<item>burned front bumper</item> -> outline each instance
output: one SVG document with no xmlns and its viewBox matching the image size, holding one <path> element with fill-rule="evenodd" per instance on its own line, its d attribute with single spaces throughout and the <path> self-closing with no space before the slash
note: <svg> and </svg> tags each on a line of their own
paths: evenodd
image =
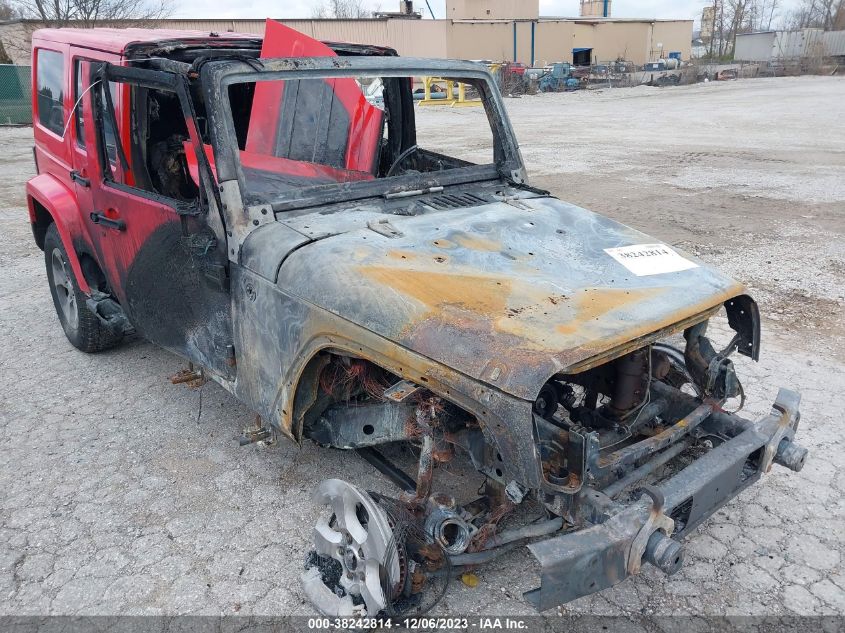
<svg viewBox="0 0 845 633">
<path fill-rule="evenodd" d="M 524 594 L 539 612 L 609 587 L 638 572 L 643 561 L 654 564 L 670 574 L 676 571 L 684 559 L 679 540 L 769 470 L 773 461 L 796 471 L 802 469 L 807 451 L 793 442 L 799 419 L 799 394 L 781 388 L 770 414 L 754 422 L 719 411 L 713 413 L 698 426 L 697 435 L 725 440 L 670 478 L 661 482 L 638 500 L 627 505 L 617 503 L 598 490 L 585 488 L 579 493 L 582 506 L 588 508 L 594 520 L 588 527 L 529 545 L 529 549 L 541 564 L 541 586 Z"/>
</svg>

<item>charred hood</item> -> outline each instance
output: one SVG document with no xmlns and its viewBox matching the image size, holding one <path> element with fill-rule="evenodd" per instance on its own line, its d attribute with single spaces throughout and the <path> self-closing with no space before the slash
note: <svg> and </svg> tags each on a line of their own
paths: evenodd
<svg viewBox="0 0 845 633">
<path fill-rule="evenodd" d="M 280 288 L 460 372 L 519 397 L 533 399 L 550 376 L 559 373 L 574 373 L 622 354 L 659 336 L 705 318 L 728 299 L 744 292 L 742 286 L 694 258 L 626 226 L 557 199 L 546 197 L 498 202 L 482 206 L 407 217 L 391 215 L 387 232 L 373 223 L 314 242 L 293 252 L 283 263 L 277 280 Z"/>
</svg>

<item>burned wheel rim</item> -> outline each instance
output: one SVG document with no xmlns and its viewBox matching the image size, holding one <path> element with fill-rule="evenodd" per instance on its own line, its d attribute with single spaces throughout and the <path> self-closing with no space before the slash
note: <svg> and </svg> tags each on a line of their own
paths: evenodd
<svg viewBox="0 0 845 633">
<path fill-rule="evenodd" d="M 60 249 L 54 248 L 51 255 L 51 282 L 55 291 L 56 302 L 65 323 L 72 329 L 77 329 L 79 321 L 78 309 L 73 282 L 73 275 Z"/>
<path fill-rule="evenodd" d="M 338 562 L 341 572 L 336 586 L 319 588 L 319 594 L 306 588 L 306 592 L 318 610 L 327 615 L 353 614 L 360 616 L 375 616 L 388 605 L 388 596 L 400 577 L 400 563 L 388 517 L 367 493 L 341 480 L 324 480 L 315 492 L 314 501 L 328 507 L 331 514 L 319 518 L 313 532 L 315 554 Z M 323 600 L 314 600 L 317 595 L 323 596 Z M 303 583 L 310 577 L 307 570 Z"/>
</svg>

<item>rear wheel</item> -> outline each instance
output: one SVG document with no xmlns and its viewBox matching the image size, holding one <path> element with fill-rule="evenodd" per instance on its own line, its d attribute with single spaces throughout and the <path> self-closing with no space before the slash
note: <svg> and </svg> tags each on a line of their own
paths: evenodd
<svg viewBox="0 0 845 633">
<path fill-rule="evenodd" d="M 98 317 L 89 310 L 85 304 L 87 297 L 81 289 L 70 265 L 66 250 L 62 242 L 55 224 L 50 224 L 45 235 L 44 250 L 47 277 L 57 316 L 70 343 L 82 351 L 90 353 L 97 352 L 115 346 L 122 338 L 122 334 L 114 334 L 99 321 Z"/>
</svg>

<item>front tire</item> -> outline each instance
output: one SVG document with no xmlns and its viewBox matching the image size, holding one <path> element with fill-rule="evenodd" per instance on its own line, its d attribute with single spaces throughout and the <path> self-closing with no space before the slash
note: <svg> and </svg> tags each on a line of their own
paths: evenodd
<svg viewBox="0 0 845 633">
<path fill-rule="evenodd" d="M 122 338 L 122 334 L 114 334 L 101 324 L 97 316 L 86 307 L 87 296 L 81 289 L 69 262 L 68 256 L 55 224 L 50 224 L 45 235 L 44 250 L 47 277 L 57 316 L 70 343 L 80 350 L 89 353 L 98 352 L 112 347 L 119 343 Z"/>
</svg>

